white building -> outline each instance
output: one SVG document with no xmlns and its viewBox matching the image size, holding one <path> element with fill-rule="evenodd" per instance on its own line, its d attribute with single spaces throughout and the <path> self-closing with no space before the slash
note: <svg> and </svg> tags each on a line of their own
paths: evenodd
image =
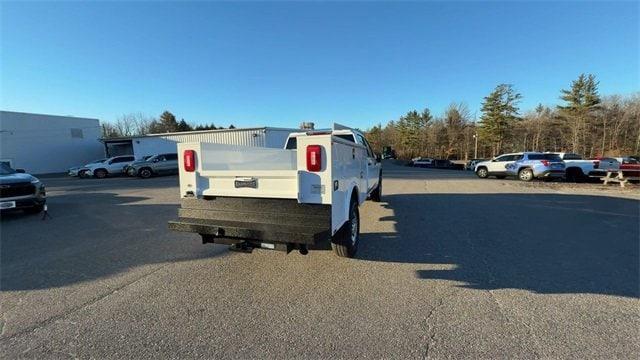
<svg viewBox="0 0 640 360">
<path fill-rule="evenodd" d="M 65 172 L 68 168 L 85 164 L 90 161 L 104 157 L 104 148 L 100 141 L 101 131 L 98 119 L 4 111 L 0 111 L 0 161 L 10 164 L 14 168 L 21 168 L 30 173 L 36 174 Z"/>
<path fill-rule="evenodd" d="M 260 147 L 279 148 L 283 147 L 290 132 L 301 131 L 297 129 L 290 129 L 266 127 L 254 128 L 209 130 L 169 133 L 108 139 L 104 139 L 105 151 L 108 156 L 127 155 L 133 155 L 138 158 L 148 155 L 163 153 L 176 153 L 178 142 L 203 142 Z"/>
</svg>

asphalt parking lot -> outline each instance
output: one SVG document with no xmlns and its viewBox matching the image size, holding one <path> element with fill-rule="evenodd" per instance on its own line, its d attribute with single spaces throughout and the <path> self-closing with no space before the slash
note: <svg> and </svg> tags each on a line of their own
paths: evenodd
<svg viewBox="0 0 640 360">
<path fill-rule="evenodd" d="M 1 223 L 1 314 L 0 357 L 5 358 L 390 358 L 640 358 L 640 262 L 639 249 L 640 193 L 637 187 L 625 190 L 593 184 L 568 185 L 539 183 L 525 184 L 508 180 L 480 180 L 468 172 L 416 169 L 385 164 L 383 203 L 367 203 L 362 209 L 362 237 L 357 259 L 340 259 L 328 251 L 313 251 L 306 255 L 259 250 L 252 254 L 230 253 L 224 245 L 202 245 L 197 235 L 168 232 L 166 222 L 176 217 L 178 201 L 177 178 L 83 180 L 60 178 L 47 179 L 51 219 L 41 220 L 41 216 L 3 215 Z"/>
</svg>

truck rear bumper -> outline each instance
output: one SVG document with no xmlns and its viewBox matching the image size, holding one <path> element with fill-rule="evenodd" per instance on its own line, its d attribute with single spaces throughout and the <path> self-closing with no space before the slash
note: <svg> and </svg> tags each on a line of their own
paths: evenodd
<svg viewBox="0 0 640 360">
<path fill-rule="evenodd" d="M 247 241 L 265 243 L 277 243 L 315 245 L 329 238 L 331 226 L 331 205 L 301 204 L 294 199 L 265 199 L 221 197 L 212 197 L 207 199 L 183 199 L 179 213 L 179 219 L 175 221 L 170 221 L 168 225 L 170 230 L 196 233 L 201 235 L 204 242 L 231 244 Z"/>
</svg>

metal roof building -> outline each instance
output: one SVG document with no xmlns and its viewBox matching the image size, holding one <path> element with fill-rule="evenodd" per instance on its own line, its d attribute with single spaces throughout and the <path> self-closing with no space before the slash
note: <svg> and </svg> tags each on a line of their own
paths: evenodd
<svg viewBox="0 0 640 360">
<path fill-rule="evenodd" d="M 28 172 L 36 174 L 65 172 L 69 167 L 81 165 L 96 159 L 104 158 L 104 148 L 100 142 L 101 131 L 98 119 L 7 111 L 0 111 L 0 161 L 8 164 L 14 168 L 23 168 Z"/>
<path fill-rule="evenodd" d="M 253 128 L 209 130 L 167 133 L 117 138 L 103 139 L 107 156 L 128 155 L 133 155 L 137 158 L 152 154 L 177 152 L 176 144 L 180 142 L 204 142 L 259 147 L 282 148 L 289 133 L 301 130 L 293 129 L 266 127 Z"/>
</svg>

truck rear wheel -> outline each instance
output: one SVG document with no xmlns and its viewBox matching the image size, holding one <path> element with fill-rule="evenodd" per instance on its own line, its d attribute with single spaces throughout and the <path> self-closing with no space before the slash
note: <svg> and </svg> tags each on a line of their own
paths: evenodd
<svg viewBox="0 0 640 360">
<path fill-rule="evenodd" d="M 332 248 L 335 254 L 341 257 L 353 258 L 357 251 L 359 239 L 359 232 L 360 228 L 359 213 L 357 203 L 357 201 L 353 200 L 351 202 L 349 214 L 349 219 L 336 234 L 332 239 Z"/>
<path fill-rule="evenodd" d="M 583 173 L 582 169 L 573 167 L 566 170 L 566 181 L 569 182 L 581 182 L 585 177 L 584 173 Z"/>
</svg>

